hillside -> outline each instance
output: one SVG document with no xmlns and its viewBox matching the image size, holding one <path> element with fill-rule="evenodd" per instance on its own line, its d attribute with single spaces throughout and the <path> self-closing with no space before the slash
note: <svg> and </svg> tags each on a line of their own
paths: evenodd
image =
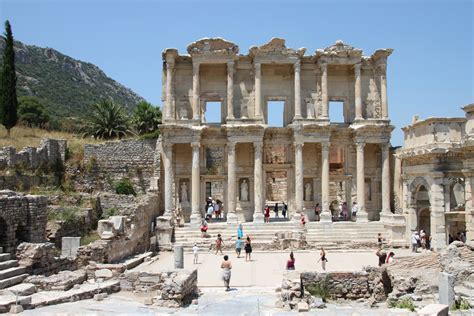
<svg viewBox="0 0 474 316">
<path fill-rule="evenodd" d="M 107 76 L 103 71 L 93 64 L 76 60 L 53 49 L 27 45 L 16 40 L 15 45 L 16 67 L 18 80 L 17 85 L 18 96 L 35 96 L 42 99 L 50 114 L 61 117 L 72 116 L 76 117 L 81 116 L 89 105 L 104 97 L 111 97 L 115 102 L 123 105 L 129 109 L 133 109 L 136 104 L 144 99 L 132 91 Z M 5 42 L 4 38 L 0 36 L 0 65 L 2 59 Z"/>
</svg>

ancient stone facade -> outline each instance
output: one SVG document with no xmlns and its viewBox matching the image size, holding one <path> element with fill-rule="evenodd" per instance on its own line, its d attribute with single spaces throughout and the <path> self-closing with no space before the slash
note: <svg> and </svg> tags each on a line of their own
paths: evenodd
<svg viewBox="0 0 474 316">
<path fill-rule="evenodd" d="M 322 206 L 321 221 L 330 221 L 330 205 L 344 201 L 349 205 L 357 200 L 359 210 L 357 221 L 379 220 L 381 211 L 390 214 L 389 140 L 392 129 L 388 115 L 386 70 L 388 57 L 393 49 L 379 49 L 369 56 L 364 56 L 361 50 L 339 41 L 327 48 L 317 50 L 311 55 L 305 55 L 306 49 L 288 49 L 283 39 L 275 38 L 265 45 L 250 48 L 248 54 L 242 56 L 237 45 L 219 38 L 198 40 L 188 46 L 188 55 L 180 55 L 176 49 L 166 49 L 163 53 L 163 74 L 164 118 L 161 127 L 165 211 L 169 214 L 178 206 L 192 223 L 198 223 L 202 217 L 204 199 L 210 196 L 224 202 L 224 214 L 227 222 L 248 221 L 263 222 L 262 211 L 265 205 L 283 201 L 288 204 L 292 219 L 299 219 L 301 212 L 312 212 L 317 202 Z M 271 100 L 284 102 L 283 127 L 267 127 Z M 344 122 L 335 122 L 329 115 L 329 105 L 336 101 L 343 103 Z M 206 122 L 207 109 L 211 102 L 220 102 L 221 119 L 217 122 Z"/>
<path fill-rule="evenodd" d="M 14 254 L 17 246 L 22 242 L 44 242 L 46 237 L 47 211 L 47 198 L 44 196 L 24 195 L 20 195 L 12 191 L 0 191 L 0 246 L 4 251 Z"/>
<path fill-rule="evenodd" d="M 468 242 L 474 242 L 474 207 L 472 199 L 472 189 L 474 182 L 474 103 L 463 108 L 466 114 L 466 118 L 430 118 L 422 121 L 415 117 L 412 124 L 403 128 L 405 135 L 404 147 L 397 150 L 396 156 L 401 166 L 401 178 L 395 180 L 395 189 L 399 198 L 398 204 L 402 205 L 405 216 L 407 220 L 406 233 L 408 238 L 413 231 L 423 229 L 432 237 L 431 247 L 435 249 L 445 248 L 448 243 L 450 235 L 455 238 L 461 233 L 465 235 Z"/>
</svg>

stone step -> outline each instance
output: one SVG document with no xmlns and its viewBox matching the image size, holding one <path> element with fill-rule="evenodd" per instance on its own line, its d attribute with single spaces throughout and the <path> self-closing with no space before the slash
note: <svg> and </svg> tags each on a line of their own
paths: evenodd
<svg viewBox="0 0 474 316">
<path fill-rule="evenodd" d="M 4 270 L 0 271 L 0 280 L 8 279 L 9 278 L 20 275 L 25 273 L 26 269 L 25 267 L 12 267 Z"/>
<path fill-rule="evenodd" d="M 0 262 L 7 261 L 11 259 L 11 255 L 8 253 L 0 253 Z"/>
<path fill-rule="evenodd" d="M 26 274 L 22 274 L 20 275 L 14 276 L 6 279 L 0 280 L 0 289 L 2 289 L 13 286 L 20 283 L 26 278 L 30 275 Z"/>
<path fill-rule="evenodd" d="M 8 260 L 6 261 L 0 262 L 0 271 L 13 267 L 17 267 L 19 265 L 17 260 Z"/>
</svg>

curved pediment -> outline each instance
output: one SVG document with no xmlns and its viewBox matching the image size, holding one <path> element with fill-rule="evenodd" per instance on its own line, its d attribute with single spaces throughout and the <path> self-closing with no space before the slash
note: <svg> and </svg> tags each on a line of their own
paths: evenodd
<svg viewBox="0 0 474 316">
<path fill-rule="evenodd" d="M 306 51 L 306 48 L 301 48 L 297 50 L 292 49 L 286 47 L 285 43 L 285 39 L 279 38 L 272 38 L 269 42 L 263 45 L 258 47 L 253 45 L 249 50 L 249 54 L 251 57 L 260 56 L 287 56 L 302 57 Z"/>
<path fill-rule="evenodd" d="M 202 55 L 237 55 L 239 52 L 239 47 L 235 44 L 231 42 L 225 40 L 221 38 L 204 38 L 192 43 L 187 47 L 187 51 L 191 56 Z"/>
</svg>

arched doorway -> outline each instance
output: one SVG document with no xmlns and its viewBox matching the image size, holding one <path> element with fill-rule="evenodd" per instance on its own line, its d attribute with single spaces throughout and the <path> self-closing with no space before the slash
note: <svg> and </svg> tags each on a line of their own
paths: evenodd
<svg viewBox="0 0 474 316">
<path fill-rule="evenodd" d="M 431 212 L 431 208 L 429 196 L 429 193 L 425 184 L 418 185 L 415 195 L 415 200 L 417 220 L 417 230 L 424 230 L 429 236 L 431 231 L 430 226 L 431 222 L 430 220 Z"/>
<path fill-rule="evenodd" d="M 424 230 L 429 236 L 430 234 L 430 216 L 431 216 L 429 208 L 423 208 L 425 209 L 421 209 L 418 213 L 418 230 Z"/>
<path fill-rule="evenodd" d="M 0 219 L 0 247 L 2 247 L 4 252 L 7 252 L 8 250 L 8 227 L 6 222 L 1 216 Z"/>
</svg>

